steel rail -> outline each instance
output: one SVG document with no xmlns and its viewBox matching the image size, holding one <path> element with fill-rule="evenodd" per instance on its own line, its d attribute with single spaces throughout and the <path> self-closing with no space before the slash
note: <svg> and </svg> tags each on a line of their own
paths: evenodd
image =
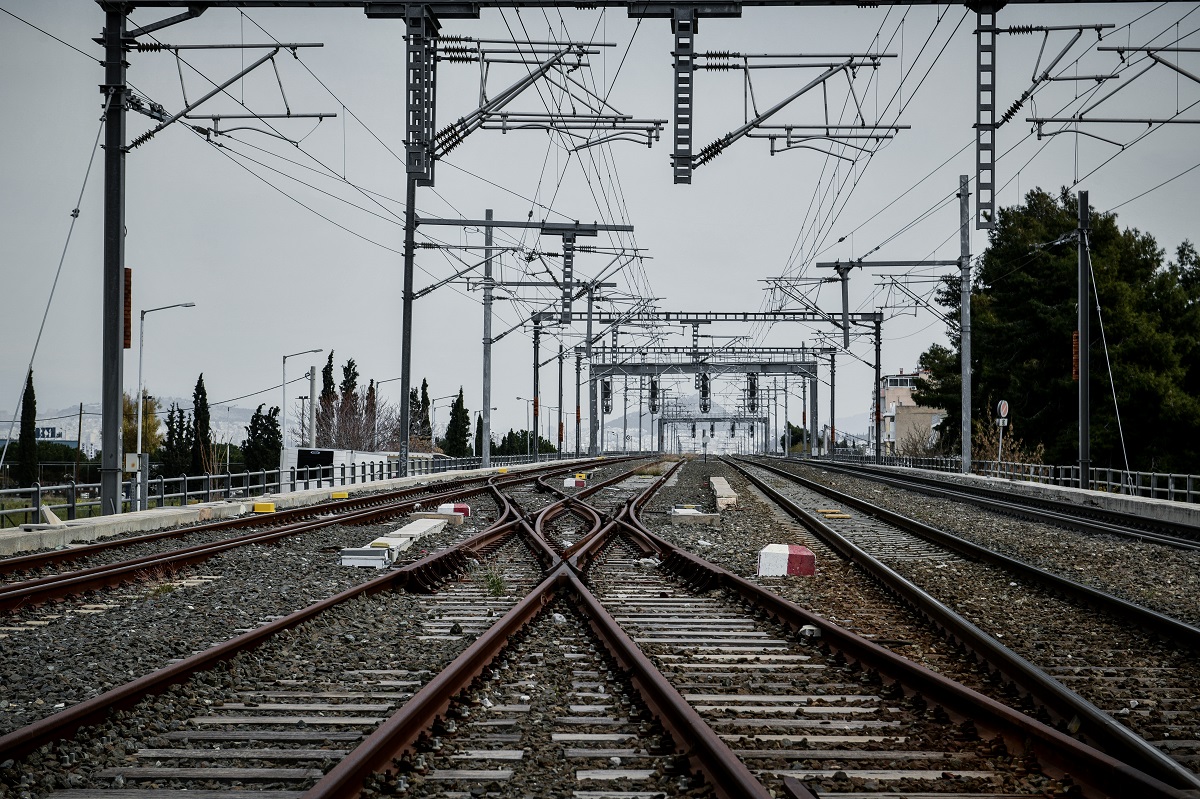
<svg viewBox="0 0 1200 799">
<path fill-rule="evenodd" d="M 290 523 L 316 515 L 381 504 L 436 492 L 443 487 L 436 484 L 423 484 L 402 489 L 278 511 L 272 514 L 233 518 L 151 532 L 142 535 L 113 539 L 65 549 L 0 559 L 0 575 L 75 560 L 108 550 L 171 538 L 185 537 L 192 534 L 248 527 L 264 526 L 281 522 Z M 470 483 L 485 482 L 487 478 L 482 476 L 450 481 L 445 485 L 457 485 L 464 488 Z"/>
<path fill-rule="evenodd" d="M 561 565 L 415 694 L 398 710 L 304 794 L 302 799 L 354 799 L 360 795 L 365 780 L 372 774 L 396 774 L 394 761 L 413 748 L 422 733 L 433 725 L 437 718 L 447 710 L 453 697 L 470 685 L 508 644 L 510 639 L 534 619 L 552 599 L 569 572 Z"/>
<path fill-rule="evenodd" d="M 22 757 L 42 745 L 69 737 L 81 727 L 101 723 L 115 710 L 128 709 L 149 695 L 161 693 L 174 684 L 183 682 L 192 675 L 212 668 L 218 664 L 261 645 L 278 633 L 297 626 L 338 605 L 361 596 L 369 596 L 391 590 L 407 590 L 425 594 L 435 579 L 442 581 L 466 569 L 470 563 L 468 555 L 489 544 L 497 534 L 511 533 L 520 519 L 503 523 L 504 530 L 488 529 L 458 545 L 438 552 L 344 591 L 170 665 L 86 700 L 0 737 L 0 761 Z"/>
<path fill-rule="evenodd" d="M 420 500 L 408 500 L 383 506 L 353 511 L 342 515 L 312 518 L 264 531 L 259 531 L 216 542 L 195 545 L 163 553 L 150 554 L 113 564 L 107 564 L 0 586 L 0 611 L 16 609 L 27 604 L 36 604 L 85 592 L 123 584 L 146 572 L 157 569 L 172 571 L 184 566 L 202 562 L 222 552 L 248 545 L 267 543 L 286 537 L 314 531 L 337 524 L 367 523 L 384 516 L 392 516 L 411 511 Z M 422 498 L 449 499 L 471 496 L 488 491 L 488 486 L 464 490 L 452 490 Z"/>
<path fill-rule="evenodd" d="M 804 510 L 761 479 L 734 463 L 735 469 L 826 544 L 860 567 L 950 639 L 973 651 L 980 659 L 1032 695 L 1071 729 L 1106 752 L 1118 753 L 1129 764 L 1154 779 L 1179 789 L 1200 790 L 1200 777 L 1185 768 L 1087 700 L 1075 693 L 923 590 Z M 711 570 L 700 570 L 703 579 L 713 579 Z M 685 556 L 677 549 L 671 557 L 677 558 Z"/>
<path fill-rule="evenodd" d="M 1153 629 L 1173 644 L 1182 644 L 1200 650 L 1200 628 L 1104 591 L 1066 578 L 1012 557 L 994 551 L 978 544 L 840 491 L 825 486 L 775 466 L 751 460 L 740 459 L 792 481 L 943 548 L 949 549 L 968 559 L 991 564 L 1058 593 L 1131 621 L 1140 627 Z"/>
<path fill-rule="evenodd" d="M 174 571 L 181 567 L 201 562 L 219 553 L 243 546 L 271 542 L 280 538 L 318 530 L 336 524 L 362 524 L 408 512 L 428 501 L 442 501 L 475 496 L 493 489 L 494 484 L 513 485 L 536 479 L 541 472 L 556 467 L 545 467 L 498 480 L 495 476 L 490 478 L 486 485 L 463 489 L 460 481 L 452 481 L 451 486 L 434 493 L 420 493 L 417 497 L 384 504 L 371 503 L 364 507 L 361 501 L 350 502 L 348 512 L 335 516 L 307 512 L 304 519 L 266 530 L 255 531 L 229 539 L 190 546 L 164 553 L 153 553 L 113 564 L 107 564 L 0 586 L 0 611 L 12 610 L 30 604 L 36 604 L 85 592 L 123 584 L 155 569 Z M 333 508 L 332 503 L 318 506 L 324 512 Z M 250 517 L 244 521 L 256 523 L 259 517 Z M 411 498 L 412 491 L 407 489 L 403 493 Z M 219 524 L 228 526 L 227 522 L 240 520 L 225 520 Z M 478 482 L 473 478 L 467 482 Z"/>
<path fill-rule="evenodd" d="M 645 702 L 670 734 L 677 752 L 687 757 L 692 769 L 704 775 L 718 797 L 725 799 L 770 799 L 772 795 L 648 658 L 573 571 L 564 568 L 567 584 L 574 591 L 570 597 L 593 631 L 625 672 Z"/>
<path fill-rule="evenodd" d="M 1121 511 L 1020 494 L 1020 501 L 1013 501 L 1013 494 L 981 486 L 949 485 L 935 478 L 915 475 L 900 475 L 869 468 L 839 464 L 822 463 L 821 468 L 948 500 L 963 502 L 1022 519 L 1050 524 L 1091 534 L 1109 534 L 1193 551 L 1200 550 L 1200 527 L 1180 522 L 1152 520 Z"/>
<path fill-rule="evenodd" d="M 681 549 L 649 531 L 634 512 L 628 526 L 632 539 L 656 550 L 662 559 L 662 568 L 700 590 L 725 589 L 797 633 L 807 626 L 819 629 L 821 642 L 906 689 L 935 701 L 963 721 L 973 721 L 985 733 L 1002 737 L 1011 753 L 1033 753 L 1052 774 L 1069 775 L 1092 796 L 1118 796 L 1196 798 L 1195 790 L 1181 789 L 1051 727 L 853 633 L 724 568 Z"/>
</svg>

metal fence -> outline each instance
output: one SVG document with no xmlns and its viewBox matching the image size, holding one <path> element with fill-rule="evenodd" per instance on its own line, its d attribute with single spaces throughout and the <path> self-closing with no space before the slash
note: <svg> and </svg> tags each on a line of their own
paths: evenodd
<svg viewBox="0 0 1200 799">
<path fill-rule="evenodd" d="M 1021 481 L 1068 487 L 1083 488 L 1112 493 L 1190 503 L 1200 502 L 1200 476 L 1195 475 L 1132 471 L 1095 467 L 1089 469 L 1086 481 L 1082 480 L 1080 467 L 991 461 L 972 461 L 971 474 Z M 961 473 L 961 462 L 960 458 L 887 456 L 877 459 L 873 456 L 838 450 L 833 455 L 833 461 L 903 467 L 955 473 Z"/>
<path fill-rule="evenodd" d="M 292 468 L 283 473 L 279 469 L 168 478 L 161 476 L 148 481 L 148 507 L 182 506 L 198 502 L 208 502 L 316 488 L 353 485 L 401 477 L 399 462 L 394 460 L 381 460 L 347 465 Z M 40 522 L 40 508 L 44 505 L 61 518 L 71 520 L 101 515 L 100 483 L 77 483 L 69 481 L 64 484 L 0 490 L 0 529 Z M 481 458 L 414 457 L 409 459 L 409 476 L 423 475 L 481 468 Z M 135 480 L 123 481 L 120 513 L 133 510 Z M 534 459 L 527 456 L 504 456 L 490 458 L 491 466 L 500 467 L 528 463 Z"/>
</svg>

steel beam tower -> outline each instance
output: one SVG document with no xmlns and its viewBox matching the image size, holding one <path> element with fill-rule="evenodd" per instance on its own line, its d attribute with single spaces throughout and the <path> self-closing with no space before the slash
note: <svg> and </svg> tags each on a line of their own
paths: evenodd
<svg viewBox="0 0 1200 799">
<path fill-rule="evenodd" d="M 121 512 L 123 381 L 123 350 L 125 306 L 124 242 L 125 238 L 127 64 L 125 57 L 127 4 L 104 3 L 105 25 L 102 36 L 105 51 L 103 63 L 105 75 L 101 91 L 106 96 L 104 159 L 105 175 L 103 241 L 102 401 L 101 513 L 109 515 Z"/>
<path fill-rule="evenodd" d="M 996 83 L 996 39 L 997 35 L 996 10 L 1002 3 L 985 2 L 977 5 L 977 44 L 976 97 L 977 101 L 976 122 L 976 174 L 977 188 L 976 229 L 991 229 L 995 227 L 995 179 Z"/>
</svg>

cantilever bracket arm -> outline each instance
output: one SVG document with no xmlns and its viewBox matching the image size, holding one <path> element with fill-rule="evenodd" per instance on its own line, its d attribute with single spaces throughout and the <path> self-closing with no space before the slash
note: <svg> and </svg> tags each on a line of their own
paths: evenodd
<svg viewBox="0 0 1200 799">
<path fill-rule="evenodd" d="M 743 137 L 797 99 L 839 73 L 852 68 L 856 65 L 855 59 L 850 59 L 827 69 L 803 87 L 779 103 L 733 131 L 708 145 L 692 158 L 691 167 L 694 169 L 710 161 L 732 144 Z"/>
<path fill-rule="evenodd" d="M 475 110 L 445 128 L 436 134 L 432 149 L 432 155 L 435 159 L 444 157 L 473 132 L 481 127 L 489 116 L 499 111 L 524 91 L 542 78 L 578 48 L 569 47 L 542 62 L 520 79 Z"/>
<path fill-rule="evenodd" d="M 127 32 L 124 37 L 127 40 L 133 40 L 140 36 L 148 34 L 197 17 L 207 11 L 207 6 L 201 5 L 190 5 L 186 12 L 143 26 Z"/>
</svg>

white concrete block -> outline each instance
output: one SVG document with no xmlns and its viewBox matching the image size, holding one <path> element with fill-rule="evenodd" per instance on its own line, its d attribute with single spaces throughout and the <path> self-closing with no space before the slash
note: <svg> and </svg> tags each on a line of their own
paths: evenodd
<svg viewBox="0 0 1200 799">
<path fill-rule="evenodd" d="M 730 487 L 726 478 L 722 477 L 710 477 L 710 486 L 714 494 L 718 511 L 731 507 L 736 507 L 737 499 L 737 493 Z"/>
<path fill-rule="evenodd" d="M 676 506 L 671 509 L 669 517 L 672 525 L 712 525 L 720 523 L 720 516 L 716 513 L 705 513 L 693 507 L 684 507 Z"/>
<path fill-rule="evenodd" d="M 770 544 L 760 550 L 758 562 L 758 576 L 811 576 L 815 574 L 815 557 L 811 550 L 803 546 L 792 544 Z"/>
<path fill-rule="evenodd" d="M 365 548 L 347 548 L 340 551 L 340 565 L 344 566 L 361 567 L 381 569 L 389 565 L 391 561 L 388 555 L 388 549 L 367 547 Z"/>
<path fill-rule="evenodd" d="M 460 513 L 422 512 L 410 514 L 409 519 L 428 519 L 441 520 L 452 526 L 461 526 L 464 522 L 464 515 Z"/>
</svg>

